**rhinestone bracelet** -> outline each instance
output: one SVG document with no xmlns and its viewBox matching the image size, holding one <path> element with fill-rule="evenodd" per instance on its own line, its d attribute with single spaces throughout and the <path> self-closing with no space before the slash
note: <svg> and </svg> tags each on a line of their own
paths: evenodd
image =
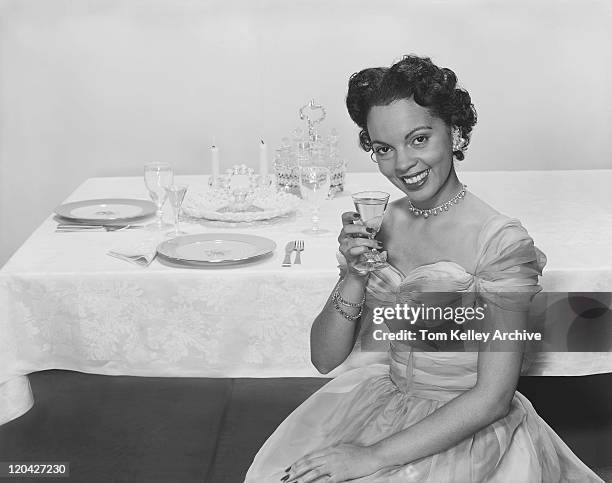
<svg viewBox="0 0 612 483">
<path fill-rule="evenodd" d="M 365 302 L 366 298 L 365 292 L 362 299 L 359 303 L 354 303 L 347 301 L 343 299 L 339 292 L 339 288 L 337 286 L 334 292 L 334 293 L 334 295 L 338 302 L 345 306 L 350 307 L 358 308 L 362 307 Z"/>
<path fill-rule="evenodd" d="M 345 312 L 340 305 L 339 300 L 338 300 L 340 296 L 337 290 L 332 294 L 332 300 L 334 304 L 336 311 L 340 313 L 344 318 L 350 321 L 354 321 L 358 320 L 361 316 L 363 312 L 363 305 L 359 305 L 359 312 L 355 315 L 351 315 Z"/>
</svg>

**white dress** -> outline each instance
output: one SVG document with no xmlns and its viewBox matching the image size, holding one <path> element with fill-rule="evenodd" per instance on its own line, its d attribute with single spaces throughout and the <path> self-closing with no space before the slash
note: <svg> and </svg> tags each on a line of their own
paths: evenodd
<svg viewBox="0 0 612 483">
<path fill-rule="evenodd" d="M 342 442 L 369 445 L 415 424 L 476 383 L 478 352 L 427 352 L 405 349 L 392 344 L 389 349 L 389 364 L 377 364 L 351 370 L 338 376 L 312 395 L 281 424 L 257 453 L 246 476 L 246 483 L 278 483 L 288 466 L 309 452 Z M 525 397 L 516 391 L 508 415 L 498 420 L 443 452 L 401 465 L 384 468 L 371 475 L 352 480 L 359 483 L 388 482 L 429 482 L 434 483 L 503 482 L 522 483 L 545 482 L 603 482 L 600 478 L 582 462 L 537 413 Z M 419 267 L 405 275 L 391 266 L 370 276 L 366 292 L 366 304 L 371 307 L 405 302 L 401 295 L 411 292 L 476 292 L 486 300 L 488 295 L 500 291 L 520 291 L 528 296 L 524 299 L 508 298 L 505 309 L 516 308 L 517 303 L 527 303 L 539 289 L 538 280 L 546 260 L 517 220 L 497 214 L 484 227 L 479 238 L 480 253 L 475 273 L 471 274 L 455 263 L 443 261 Z"/>
</svg>

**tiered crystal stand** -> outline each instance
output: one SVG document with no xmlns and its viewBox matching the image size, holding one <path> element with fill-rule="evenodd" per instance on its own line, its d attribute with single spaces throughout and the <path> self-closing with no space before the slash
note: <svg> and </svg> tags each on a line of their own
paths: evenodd
<svg viewBox="0 0 612 483">
<path fill-rule="evenodd" d="M 301 107 L 299 111 L 300 119 L 307 121 L 307 133 L 299 128 L 293 131 L 291 139 L 287 137 L 283 138 L 281 145 L 276 152 L 274 167 L 278 189 L 300 196 L 299 167 L 313 164 L 329 167 L 331 175 L 330 198 L 337 193 L 343 191 L 347 164 L 340 156 L 338 145 L 339 137 L 336 130 L 332 129 L 327 137 L 322 137 L 315 127 L 326 118 L 326 109 L 312 100 L 307 104 Z"/>
</svg>

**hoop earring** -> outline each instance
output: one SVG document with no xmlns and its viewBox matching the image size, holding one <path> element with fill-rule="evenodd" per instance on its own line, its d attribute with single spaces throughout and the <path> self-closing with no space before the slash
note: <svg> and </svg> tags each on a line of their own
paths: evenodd
<svg viewBox="0 0 612 483">
<path fill-rule="evenodd" d="M 378 164 L 378 162 L 375 158 L 375 154 L 373 150 L 370 155 L 370 157 L 372 161 L 373 162 L 377 164 Z"/>
</svg>

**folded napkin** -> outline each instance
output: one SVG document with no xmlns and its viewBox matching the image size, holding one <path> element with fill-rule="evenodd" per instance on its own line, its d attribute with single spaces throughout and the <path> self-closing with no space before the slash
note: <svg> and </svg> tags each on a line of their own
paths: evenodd
<svg viewBox="0 0 612 483">
<path fill-rule="evenodd" d="M 145 267 L 151 264 L 156 255 L 156 251 L 157 247 L 160 242 L 160 238 L 152 238 L 139 242 L 138 243 L 108 251 L 107 255 L 124 260 L 142 267 Z"/>
</svg>

